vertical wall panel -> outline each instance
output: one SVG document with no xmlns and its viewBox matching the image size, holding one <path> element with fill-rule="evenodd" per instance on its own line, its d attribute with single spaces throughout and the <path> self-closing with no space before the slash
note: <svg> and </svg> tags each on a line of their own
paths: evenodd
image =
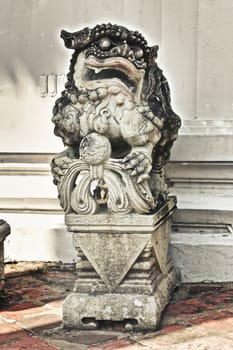
<svg viewBox="0 0 233 350">
<path fill-rule="evenodd" d="M 197 114 L 199 119 L 216 120 L 232 119 L 233 111 L 233 41 L 232 37 L 233 29 L 233 0 L 205 0 L 199 2 L 199 16 L 198 39 L 198 70 L 197 74 L 198 80 L 198 110 Z"/>
<path fill-rule="evenodd" d="M 140 30 L 145 37 L 150 45 L 159 44 L 161 43 L 161 0 L 155 0 L 151 1 L 145 0 L 141 0 L 137 1 L 133 0 L 124 0 L 123 3 L 123 19 L 126 25 L 132 26 L 134 30 Z"/>
<path fill-rule="evenodd" d="M 181 115 L 183 119 L 192 119 L 196 118 L 196 68 L 197 62 L 196 58 L 197 52 L 197 18 L 198 0 L 164 0 L 162 3 L 162 20 L 161 57 L 161 64 L 170 83 L 172 92 L 172 98 L 174 109 Z"/>
</svg>

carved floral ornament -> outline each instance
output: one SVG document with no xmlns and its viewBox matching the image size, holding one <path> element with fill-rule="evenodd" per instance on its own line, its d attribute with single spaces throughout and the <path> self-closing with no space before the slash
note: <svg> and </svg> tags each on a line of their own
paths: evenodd
<svg viewBox="0 0 233 350">
<path fill-rule="evenodd" d="M 53 121 L 55 125 L 54 134 L 61 137 L 66 149 L 55 157 L 52 162 L 54 181 L 58 188 L 61 203 L 66 213 L 93 214 L 102 210 L 120 214 L 133 212 L 142 213 L 148 213 L 154 211 L 158 205 L 167 199 L 167 189 L 163 174 L 163 168 L 169 157 L 172 145 L 177 136 L 180 125 L 180 118 L 173 112 L 170 102 L 170 93 L 168 83 L 156 62 L 158 46 L 149 47 L 141 34 L 121 26 L 109 24 L 103 24 L 72 33 L 62 30 L 61 35 L 67 47 L 74 50 L 70 63 L 70 67 L 65 88 L 60 98 L 56 101 L 53 111 Z"/>
</svg>

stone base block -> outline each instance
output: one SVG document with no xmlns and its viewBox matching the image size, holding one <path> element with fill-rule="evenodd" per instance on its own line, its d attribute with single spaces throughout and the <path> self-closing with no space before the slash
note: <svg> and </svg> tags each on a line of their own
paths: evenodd
<svg viewBox="0 0 233 350">
<path fill-rule="evenodd" d="M 179 284 L 179 271 L 173 267 L 172 269 L 160 282 L 153 295 L 137 294 L 118 294 L 114 293 L 91 295 L 84 293 L 80 293 L 74 292 L 67 297 L 63 305 L 63 326 L 68 329 L 90 330 L 97 329 L 101 321 L 120 321 L 124 323 L 124 327 L 126 331 L 135 330 L 155 330 L 159 323 L 162 312 L 169 301 L 173 291 Z"/>
<path fill-rule="evenodd" d="M 176 203 L 173 197 L 155 213 L 147 215 L 134 214 L 130 215 L 115 215 L 101 214 L 89 216 L 85 215 L 67 214 L 66 219 L 68 229 L 73 232 L 73 243 L 78 255 L 77 264 L 77 279 L 75 283 L 74 292 L 65 299 L 63 310 L 64 327 L 71 329 L 96 329 L 101 321 L 116 321 L 125 323 L 125 329 L 154 330 L 158 325 L 161 313 L 169 301 L 173 290 L 179 283 L 179 273 L 173 266 L 168 252 L 171 215 Z"/>
</svg>

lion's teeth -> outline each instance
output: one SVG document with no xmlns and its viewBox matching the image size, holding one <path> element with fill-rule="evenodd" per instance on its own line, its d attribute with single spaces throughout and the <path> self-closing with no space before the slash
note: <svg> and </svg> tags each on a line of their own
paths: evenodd
<svg viewBox="0 0 233 350">
<path fill-rule="evenodd" d="M 97 75 L 102 69 L 103 68 L 95 68 L 94 70 Z"/>
</svg>

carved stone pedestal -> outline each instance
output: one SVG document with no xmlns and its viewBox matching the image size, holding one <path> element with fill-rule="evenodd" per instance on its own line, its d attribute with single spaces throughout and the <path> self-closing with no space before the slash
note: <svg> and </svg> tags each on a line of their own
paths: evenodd
<svg viewBox="0 0 233 350">
<path fill-rule="evenodd" d="M 172 291 L 178 283 L 179 276 L 168 257 L 168 250 L 170 227 L 170 219 L 175 203 L 175 199 L 169 199 L 163 169 L 169 157 L 171 148 L 177 137 L 181 122 L 179 117 L 172 109 L 168 83 L 156 61 L 158 46 L 148 46 L 145 38 L 137 31 L 130 30 L 125 27 L 108 23 L 70 33 L 62 30 L 61 35 L 66 47 L 74 50 L 71 60 L 65 89 L 53 108 L 54 133 L 62 139 L 66 148 L 52 160 L 51 164 L 54 182 L 57 186 L 61 205 L 65 213 L 67 227 L 73 234 L 75 247 L 78 253 L 77 271 L 78 275 L 74 291 L 65 301 L 63 311 L 64 327 L 74 329 L 95 329 L 101 321 L 114 321 L 125 322 L 126 329 L 156 329 L 162 311 L 170 299 Z M 158 203 L 166 203 L 161 208 Z"/>
<path fill-rule="evenodd" d="M 163 207 L 154 214 L 142 215 L 138 214 L 118 215 L 98 214 L 89 216 L 85 215 L 66 214 L 66 223 L 69 231 L 73 232 L 73 241 L 78 253 L 77 271 L 78 275 L 74 290 L 65 300 L 63 310 L 64 327 L 72 329 L 94 329 L 98 327 L 98 322 L 108 320 L 125 322 L 125 329 L 152 330 L 156 328 L 160 319 L 161 312 L 169 301 L 172 291 L 179 283 L 179 272 L 173 267 L 168 255 L 168 251 L 170 227 L 170 218 L 175 205 L 175 198 L 170 198 Z"/>
<path fill-rule="evenodd" d="M 0 291 L 3 289 L 5 281 L 4 276 L 5 278 L 4 271 L 4 243 L 5 239 L 10 233 L 10 228 L 9 224 L 5 221 L 4 220 L 0 220 Z"/>
</svg>

